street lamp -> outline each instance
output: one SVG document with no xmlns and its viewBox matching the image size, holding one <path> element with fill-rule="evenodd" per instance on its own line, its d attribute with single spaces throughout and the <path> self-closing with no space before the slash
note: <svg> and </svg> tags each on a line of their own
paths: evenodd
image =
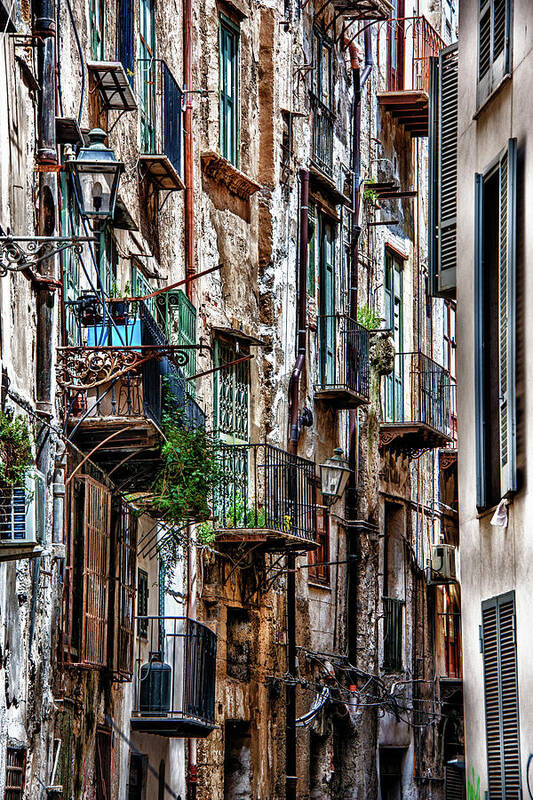
<svg viewBox="0 0 533 800">
<path fill-rule="evenodd" d="M 89 146 L 80 148 L 77 158 L 68 162 L 72 177 L 81 216 L 94 219 L 113 219 L 119 181 L 121 173 L 124 169 L 124 164 L 116 159 L 114 151 L 105 145 L 106 132 L 99 128 L 95 128 L 88 133 Z"/>
<path fill-rule="evenodd" d="M 344 493 L 349 476 L 351 471 L 345 458 L 342 448 L 335 448 L 333 456 L 320 465 L 321 488 L 323 499 L 326 505 L 331 506 L 340 499 Z"/>
</svg>

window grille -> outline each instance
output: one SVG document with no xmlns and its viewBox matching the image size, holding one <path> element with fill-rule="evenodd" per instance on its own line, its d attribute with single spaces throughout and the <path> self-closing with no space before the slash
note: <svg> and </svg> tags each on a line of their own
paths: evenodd
<svg viewBox="0 0 533 800">
<path fill-rule="evenodd" d="M 22 748 L 8 747 L 6 757 L 6 775 L 5 800 L 22 800 L 25 786 L 26 750 Z"/>
</svg>

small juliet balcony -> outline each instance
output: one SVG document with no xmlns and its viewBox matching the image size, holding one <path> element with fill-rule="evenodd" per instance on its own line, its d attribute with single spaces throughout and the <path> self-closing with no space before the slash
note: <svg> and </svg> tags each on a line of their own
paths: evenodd
<svg viewBox="0 0 533 800">
<path fill-rule="evenodd" d="M 139 732 L 173 738 L 205 738 L 215 728 L 215 691 L 217 636 L 206 625 L 185 617 L 143 616 L 136 618 L 136 634 L 133 687 L 134 696 L 131 717 L 131 730 Z"/>
<path fill-rule="evenodd" d="M 78 322 L 76 337 L 79 345 L 58 348 L 58 383 L 65 393 L 69 438 L 85 452 L 93 452 L 92 459 L 117 469 L 123 461 L 129 469 L 133 463 L 157 462 L 160 443 L 160 426 L 164 410 L 181 414 L 188 424 L 205 425 L 205 415 L 190 393 L 183 370 L 196 351 L 194 345 L 170 345 L 166 334 L 156 321 L 147 303 L 133 298 L 100 300 L 99 296 L 89 295 L 72 302 Z"/>
<path fill-rule="evenodd" d="M 319 317 L 319 347 L 318 380 L 315 386 L 315 400 L 324 401 L 328 406 L 338 409 L 354 408 L 369 402 L 370 378 L 369 355 L 369 331 L 363 326 L 346 315 L 324 315 Z"/>
<path fill-rule="evenodd" d="M 182 138 L 183 92 L 165 61 L 158 59 L 139 59 L 140 79 L 141 155 L 139 155 L 138 165 L 141 181 L 148 177 L 155 190 L 170 192 L 185 189 L 182 177 Z"/>
<path fill-rule="evenodd" d="M 219 448 L 219 463 L 223 477 L 220 488 L 216 491 L 213 503 L 214 529 L 217 545 L 238 545 L 246 541 L 271 551 L 298 550 L 313 550 L 318 546 L 317 531 L 317 477 L 315 463 L 268 444 L 228 445 L 221 444 Z"/>
<path fill-rule="evenodd" d="M 386 36 L 387 48 L 387 90 L 378 93 L 379 103 L 382 109 L 390 113 L 394 119 L 415 137 L 428 137 L 429 125 L 429 101 L 430 59 L 437 56 L 444 47 L 444 41 L 424 16 L 389 19 L 386 23 L 380 24 L 379 37 Z"/>
<path fill-rule="evenodd" d="M 380 448 L 415 454 L 428 449 L 446 446 L 451 441 L 450 378 L 448 371 L 427 356 L 418 351 L 407 353 L 399 353 L 395 356 L 393 373 L 382 378 L 382 421 L 380 427 Z"/>
</svg>

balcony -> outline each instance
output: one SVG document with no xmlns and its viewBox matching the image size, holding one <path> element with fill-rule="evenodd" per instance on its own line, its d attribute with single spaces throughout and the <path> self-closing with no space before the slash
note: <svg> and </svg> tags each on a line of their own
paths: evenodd
<svg viewBox="0 0 533 800">
<path fill-rule="evenodd" d="M 314 463 L 267 444 L 229 445 L 220 444 L 219 459 L 224 481 L 216 493 L 213 502 L 214 529 L 216 536 L 217 545 L 236 545 L 246 542 L 261 546 L 269 551 L 300 550 L 312 550 L 318 546 L 317 533 L 317 477 Z"/>
<path fill-rule="evenodd" d="M 419 352 L 395 354 L 393 374 L 382 377 L 382 392 L 383 411 L 380 429 L 380 447 L 407 452 L 413 455 L 432 448 L 444 447 L 451 439 L 450 388 L 450 375 L 444 368 L 427 356 Z"/>
<path fill-rule="evenodd" d="M 133 699 L 131 722 L 131 731 L 174 738 L 204 738 L 215 728 L 215 688 L 217 639 L 216 634 L 203 624 L 185 617 L 143 616 L 136 619 L 137 636 L 135 648 Z"/>
<path fill-rule="evenodd" d="M 392 9 L 391 3 L 386 0 L 329 0 L 329 3 L 333 9 L 336 15 L 343 15 L 358 20 L 388 19 Z M 303 10 L 308 4 L 310 0 L 302 0 L 301 6 Z"/>
<path fill-rule="evenodd" d="M 369 331 L 359 323 L 345 315 L 319 316 L 319 350 L 318 381 L 315 387 L 315 400 L 325 401 L 329 406 L 338 409 L 355 408 L 369 401 L 370 378 L 369 357 Z"/>
<path fill-rule="evenodd" d="M 429 97 L 430 59 L 438 55 L 445 45 L 443 40 L 424 16 L 391 19 L 379 27 L 379 37 L 386 33 L 387 43 L 387 91 L 377 93 L 381 108 L 386 111 L 414 137 L 424 137 L 428 135 L 429 125 Z"/>
<path fill-rule="evenodd" d="M 70 439 L 85 452 L 94 451 L 93 460 L 117 468 L 123 460 L 129 466 L 157 462 L 161 437 L 160 426 L 164 409 L 181 413 L 188 424 L 205 425 L 204 413 L 189 392 L 182 368 L 189 358 L 189 346 L 169 345 L 166 335 L 156 322 L 148 306 L 144 301 L 132 299 L 114 299 L 102 303 L 97 295 L 83 296 L 72 303 L 78 323 L 77 339 L 79 346 L 58 348 L 58 382 L 65 392 L 67 401 L 67 426 Z"/>
<path fill-rule="evenodd" d="M 165 191 L 177 191 L 185 188 L 182 178 L 182 117 L 183 93 L 172 73 L 164 61 L 155 59 L 146 60 L 140 59 L 141 103 L 140 107 L 141 125 L 141 153 L 138 160 L 138 167 L 142 179 L 148 177 L 155 189 Z"/>
</svg>

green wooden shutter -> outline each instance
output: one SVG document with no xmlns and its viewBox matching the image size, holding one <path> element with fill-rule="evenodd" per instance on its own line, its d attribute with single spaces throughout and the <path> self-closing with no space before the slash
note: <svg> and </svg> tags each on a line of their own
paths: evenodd
<svg viewBox="0 0 533 800">
<path fill-rule="evenodd" d="M 477 101 L 479 105 L 497 88 L 503 77 L 511 71 L 511 61 L 512 5 L 510 0 L 480 0 L 478 24 L 478 72 Z"/>
<path fill-rule="evenodd" d="M 197 321 L 196 309 L 185 294 L 180 290 L 178 296 L 178 345 L 196 345 Z M 188 360 L 182 370 L 186 378 L 192 378 L 196 373 L 196 351 L 192 349 L 187 351 Z M 188 381 L 187 388 L 191 395 L 195 393 L 195 381 Z"/>
<path fill-rule="evenodd" d="M 499 343 L 500 358 L 499 371 L 500 395 L 500 451 L 501 491 L 502 495 L 516 491 L 516 375 L 515 333 L 516 325 L 515 291 L 516 277 L 516 180 L 517 158 L 516 139 L 511 139 L 500 161 L 500 232 L 499 255 Z"/>
<path fill-rule="evenodd" d="M 249 407 L 250 381 L 249 362 L 247 361 L 233 366 L 218 370 L 214 374 L 215 430 L 220 439 L 229 443 L 248 443 L 249 435 Z M 242 351 L 238 354 L 234 345 L 222 340 L 216 339 L 215 344 L 215 366 L 229 363 L 248 353 Z"/>
<path fill-rule="evenodd" d="M 476 443 L 476 501 L 478 508 L 485 508 L 486 504 L 485 433 L 486 422 L 485 417 L 484 394 L 485 346 L 483 331 L 483 312 L 484 306 L 483 295 L 484 291 L 483 284 L 483 180 L 482 174 L 475 174 L 475 241 L 474 274 L 475 292 L 474 305 L 475 345 L 475 421 Z"/>
<path fill-rule="evenodd" d="M 220 128 L 220 148 L 222 156 L 238 167 L 238 55 L 239 33 L 238 27 L 223 15 L 220 19 L 219 42 L 220 57 L 219 68 Z"/>
<path fill-rule="evenodd" d="M 429 260 L 431 289 L 433 296 L 454 297 L 456 288 L 457 232 L 456 218 L 457 210 L 457 135 L 458 113 L 458 51 L 457 43 L 442 51 L 437 59 L 432 62 L 430 96 L 430 156 L 429 208 L 430 225 Z"/>
<path fill-rule="evenodd" d="M 89 14 L 90 18 L 90 44 L 91 58 L 98 61 L 104 61 L 104 40 L 105 18 L 105 11 L 104 0 L 90 0 Z"/>
<path fill-rule="evenodd" d="M 518 695 L 516 644 L 515 603 L 514 591 L 482 602 L 482 635 L 488 782 L 490 800 L 520 800 L 521 796 Z"/>
</svg>

